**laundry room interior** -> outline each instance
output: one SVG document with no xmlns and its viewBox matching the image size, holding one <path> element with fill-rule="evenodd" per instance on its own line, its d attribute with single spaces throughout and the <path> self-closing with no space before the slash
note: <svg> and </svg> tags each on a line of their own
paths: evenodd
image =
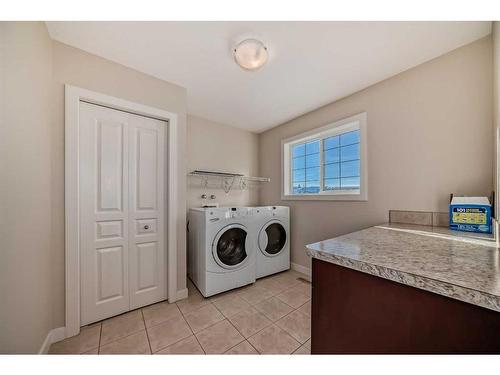
<svg viewBox="0 0 500 375">
<path fill-rule="evenodd" d="M 498 21 L 230 21 L 136 21 L 1 21 L 2 65 L 1 107 L 2 197 L 0 354 L 123 354 L 203 355 L 208 354 L 500 354 L 500 264 L 497 214 L 500 65 L 500 25 Z"/>
</svg>

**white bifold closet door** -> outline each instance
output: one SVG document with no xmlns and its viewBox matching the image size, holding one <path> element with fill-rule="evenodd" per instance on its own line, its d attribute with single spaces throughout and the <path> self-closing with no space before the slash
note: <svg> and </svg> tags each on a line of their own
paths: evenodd
<svg viewBox="0 0 500 375">
<path fill-rule="evenodd" d="M 166 298 L 166 269 L 164 215 L 164 160 L 165 156 L 164 141 L 167 122 L 87 103 L 80 102 L 79 125 L 80 163 L 79 167 L 80 211 L 80 261 L 81 325 L 92 323 Z"/>
</svg>

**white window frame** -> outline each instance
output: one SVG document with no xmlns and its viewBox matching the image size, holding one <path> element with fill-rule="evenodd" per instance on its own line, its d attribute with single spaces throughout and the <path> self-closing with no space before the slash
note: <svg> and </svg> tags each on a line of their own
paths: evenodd
<svg viewBox="0 0 500 375">
<path fill-rule="evenodd" d="M 281 181 L 281 200 L 332 200 L 355 201 L 368 201 L 368 169 L 367 136 L 367 114 L 364 112 L 334 122 L 318 128 L 294 136 L 281 141 L 281 172 L 282 176 Z M 323 191 L 323 185 L 323 141 L 325 138 L 360 129 L 360 189 L 344 190 L 337 190 Z M 321 140 L 320 159 L 320 193 L 292 194 L 292 181 L 291 147 L 297 144 L 319 139 Z"/>
</svg>

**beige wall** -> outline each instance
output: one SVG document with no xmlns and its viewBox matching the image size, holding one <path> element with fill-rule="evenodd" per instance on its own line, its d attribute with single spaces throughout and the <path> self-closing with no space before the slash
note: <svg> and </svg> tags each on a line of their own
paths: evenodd
<svg viewBox="0 0 500 375">
<path fill-rule="evenodd" d="M 304 245 L 387 221 L 389 209 L 446 211 L 449 194 L 489 195 L 493 187 L 493 109 L 492 40 L 489 36 L 368 88 L 341 100 L 311 112 L 260 135 L 260 173 L 273 179 L 271 184 L 264 186 L 261 192 L 261 204 L 282 204 L 291 206 L 292 262 L 309 267 L 310 260 L 305 254 Z M 280 201 L 280 140 L 363 111 L 368 113 L 368 202 L 319 201 Z"/>
<path fill-rule="evenodd" d="M 216 123 L 197 117 L 189 115 L 187 122 L 187 170 L 192 171 L 197 169 L 238 173 L 254 176 L 258 175 L 258 135 L 247 131 Z M 216 202 L 221 206 L 249 206 L 258 204 L 258 186 L 253 185 L 246 190 L 234 188 L 227 194 L 221 189 L 219 181 L 215 179 L 211 179 L 207 188 L 202 187 L 201 180 L 197 178 L 188 178 L 187 207 L 201 207 L 203 203 Z M 217 196 L 216 200 L 206 199 L 201 199 L 201 194 L 207 194 L 208 198 L 213 194 Z"/>
<path fill-rule="evenodd" d="M 53 268 L 54 254 L 51 248 L 51 114 L 52 44 L 44 24 L 35 22 L 0 22 L 0 112 L 1 116 L 0 133 L 0 353 L 37 353 L 49 331 L 53 328 L 51 275 Z"/>
<path fill-rule="evenodd" d="M 185 208 L 186 176 L 185 156 L 186 152 L 186 89 L 155 78 L 75 48 L 53 41 L 53 48 L 54 102 L 55 120 L 51 131 L 52 145 L 52 220 L 53 224 L 52 229 L 55 269 L 53 277 L 53 284 L 55 288 L 55 294 L 53 302 L 55 309 L 55 321 L 56 327 L 64 325 L 64 167 L 64 84 L 69 84 L 165 110 L 178 114 L 179 157 L 178 166 L 178 234 L 178 275 L 177 286 L 178 290 L 186 288 L 186 236 L 185 232 L 186 224 Z"/>
<path fill-rule="evenodd" d="M 0 302 L 0 352 L 37 352 L 50 329 L 65 326 L 64 251 L 64 84 L 69 84 L 166 110 L 178 114 L 179 155 L 177 184 L 178 190 L 178 286 L 178 291 L 185 288 L 186 255 L 185 251 L 186 175 L 186 90 L 182 88 L 60 43 L 51 41 L 44 23 L 34 22 L 0 23 L 2 41 L 1 76 L 2 113 L 1 140 L 1 219 Z"/>
</svg>

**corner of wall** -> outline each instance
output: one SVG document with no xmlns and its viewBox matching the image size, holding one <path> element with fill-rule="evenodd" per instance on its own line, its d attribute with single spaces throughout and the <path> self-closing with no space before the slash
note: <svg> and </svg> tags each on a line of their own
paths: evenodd
<svg viewBox="0 0 500 375">
<path fill-rule="evenodd" d="M 493 95 L 494 111 L 493 115 L 494 123 L 493 121 L 494 137 L 494 170 L 493 172 L 494 180 L 493 184 L 495 192 L 495 205 L 494 209 L 496 218 L 498 219 L 500 203 L 499 202 L 499 188 L 500 186 L 498 168 L 500 164 L 500 122 L 500 106 L 499 102 L 500 94 L 500 22 L 494 21 L 492 25 L 493 61 L 494 90 Z"/>
</svg>

